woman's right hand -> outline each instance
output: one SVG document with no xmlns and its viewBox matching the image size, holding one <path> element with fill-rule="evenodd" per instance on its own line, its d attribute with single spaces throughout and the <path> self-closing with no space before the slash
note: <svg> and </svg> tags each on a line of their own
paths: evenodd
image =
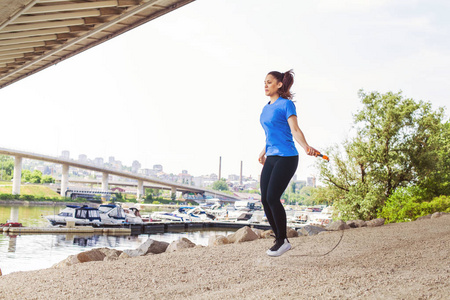
<svg viewBox="0 0 450 300">
<path fill-rule="evenodd" d="M 305 149 L 306 154 L 308 155 L 317 157 L 320 153 L 319 151 L 312 147 L 308 145 Z"/>
</svg>

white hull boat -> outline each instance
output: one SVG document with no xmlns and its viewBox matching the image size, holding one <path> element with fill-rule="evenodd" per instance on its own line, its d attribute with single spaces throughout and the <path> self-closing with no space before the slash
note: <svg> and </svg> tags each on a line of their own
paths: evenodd
<svg viewBox="0 0 450 300">
<path fill-rule="evenodd" d="M 85 206 L 68 205 L 57 215 L 49 215 L 44 217 L 53 225 L 65 225 L 69 222 L 73 222 L 77 225 L 88 225 L 99 226 L 101 222 L 100 214 L 99 209 Z"/>
</svg>

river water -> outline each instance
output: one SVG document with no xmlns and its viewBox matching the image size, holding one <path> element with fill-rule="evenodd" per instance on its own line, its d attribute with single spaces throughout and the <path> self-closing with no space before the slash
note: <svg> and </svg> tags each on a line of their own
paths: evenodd
<svg viewBox="0 0 450 300">
<path fill-rule="evenodd" d="M 131 249 L 135 249 L 143 243 L 149 238 L 160 241 L 172 242 L 183 237 L 187 238 L 196 244 L 206 246 L 211 235 L 227 235 L 233 232 L 233 229 L 223 229 L 215 230 L 210 228 L 207 230 L 194 229 L 183 232 L 170 232 L 150 234 L 144 234 L 129 236 L 96 235 L 90 234 L 32 234 L 10 235 L 3 233 L 0 234 L 0 268 L 3 275 L 19 271 L 37 270 L 50 267 L 71 255 L 90 250 L 94 248 L 106 247 L 119 250 Z M 17 216 L 19 221 L 25 226 L 44 227 L 49 226 L 48 221 L 43 216 L 57 213 L 65 207 L 63 206 L 0 206 L 0 223 L 4 223 L 11 218 L 11 210 Z"/>
</svg>

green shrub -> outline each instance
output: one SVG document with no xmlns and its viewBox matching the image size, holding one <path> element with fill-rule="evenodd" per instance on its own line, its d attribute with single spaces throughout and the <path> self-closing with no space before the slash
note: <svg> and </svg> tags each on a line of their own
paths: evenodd
<svg viewBox="0 0 450 300">
<path fill-rule="evenodd" d="M 415 221 L 419 217 L 434 213 L 435 212 L 450 212 L 450 196 L 444 196 L 436 197 L 429 201 L 425 201 L 424 198 L 425 192 L 417 187 L 408 187 L 406 188 L 399 188 L 389 197 L 381 211 L 379 212 L 378 217 L 386 218 L 386 223 Z"/>
<path fill-rule="evenodd" d="M 35 200 L 35 197 L 32 195 L 21 195 L 20 199 L 23 200 L 27 201 L 31 201 Z M 39 198 L 38 200 L 40 200 Z"/>
</svg>

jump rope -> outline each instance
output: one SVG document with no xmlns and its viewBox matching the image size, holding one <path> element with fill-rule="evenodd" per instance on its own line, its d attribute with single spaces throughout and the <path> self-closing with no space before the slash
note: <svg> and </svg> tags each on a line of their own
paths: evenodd
<svg viewBox="0 0 450 300">
<path fill-rule="evenodd" d="M 319 254 L 313 255 L 314 254 L 309 254 L 291 255 L 294 256 L 313 257 L 319 257 L 328 255 L 330 253 L 336 249 L 342 240 L 344 235 L 344 230 L 341 230 L 341 235 L 338 242 L 337 243 L 332 249 L 327 252 L 323 254 Z M 328 161 L 329 163 L 329 157 L 320 153 L 317 156 L 322 158 Z"/>
</svg>

